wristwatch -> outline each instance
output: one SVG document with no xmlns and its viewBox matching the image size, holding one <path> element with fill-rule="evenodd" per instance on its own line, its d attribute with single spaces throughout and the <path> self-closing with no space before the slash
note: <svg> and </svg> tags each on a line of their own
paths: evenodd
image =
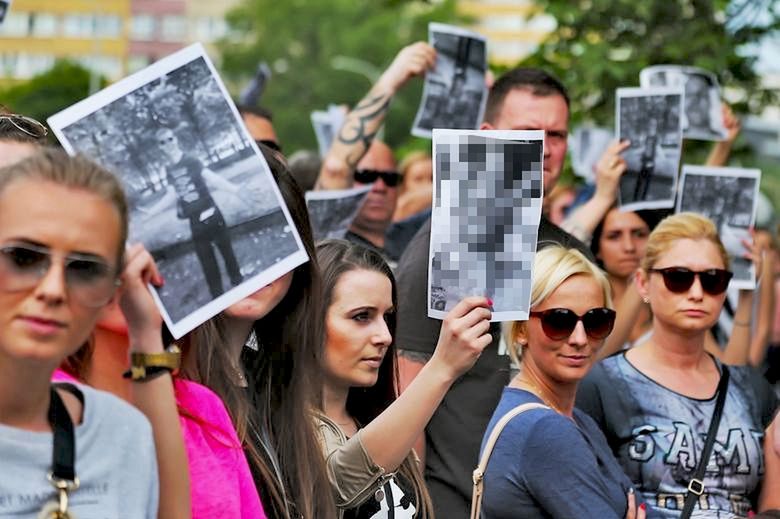
<svg viewBox="0 0 780 519">
<path fill-rule="evenodd" d="M 148 379 L 152 376 L 166 371 L 175 375 L 179 370 L 181 363 L 181 350 L 175 343 L 165 351 L 158 353 L 151 353 L 131 352 L 131 363 L 130 370 L 123 375 L 125 378 L 129 378 L 134 381 L 142 381 Z"/>
</svg>

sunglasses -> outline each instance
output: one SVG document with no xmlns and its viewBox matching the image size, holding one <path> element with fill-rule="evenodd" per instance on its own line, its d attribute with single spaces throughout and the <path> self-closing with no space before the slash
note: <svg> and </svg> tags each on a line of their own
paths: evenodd
<svg viewBox="0 0 780 519">
<path fill-rule="evenodd" d="M 590 309 L 581 316 L 566 308 L 554 308 L 541 311 L 531 311 L 528 316 L 540 318 L 543 331 L 547 337 L 553 340 L 562 340 L 571 336 L 578 322 L 582 321 L 586 335 L 592 339 L 600 340 L 606 338 L 611 332 L 613 328 L 616 314 L 614 310 L 603 307 Z"/>
<path fill-rule="evenodd" d="M 354 181 L 363 184 L 372 184 L 380 177 L 387 187 L 395 187 L 401 182 L 402 176 L 400 173 L 392 171 L 382 171 L 370 169 L 362 169 L 354 171 Z"/>
<path fill-rule="evenodd" d="M 100 307 L 109 302 L 119 282 L 115 275 L 115 270 L 104 261 L 79 254 L 70 254 L 63 257 L 65 282 L 69 293 L 74 299 L 85 306 Z M 27 244 L 23 245 L 11 244 L 0 247 L 0 290 L 7 292 L 16 292 L 32 289 L 47 275 L 53 263 L 52 253 L 48 248 Z"/>
<path fill-rule="evenodd" d="M 271 149 L 281 153 L 282 149 L 281 145 L 277 142 L 273 140 L 266 139 L 256 140 L 255 141 L 258 146 L 263 145 Z"/>
<path fill-rule="evenodd" d="M 16 128 L 26 134 L 36 139 L 42 139 L 48 135 L 48 129 L 40 122 L 32 118 L 15 114 L 8 114 L 4 115 L 0 115 L 0 122 L 7 121 L 11 123 Z"/>
<path fill-rule="evenodd" d="M 658 269 L 649 269 L 650 272 L 660 273 L 663 277 L 664 284 L 668 290 L 674 293 L 682 293 L 688 291 L 693 284 L 698 275 L 703 291 L 711 295 L 718 295 L 722 293 L 726 290 L 733 275 L 732 272 L 722 269 L 709 269 L 702 271 L 694 271 L 684 267 L 669 267 Z"/>
</svg>

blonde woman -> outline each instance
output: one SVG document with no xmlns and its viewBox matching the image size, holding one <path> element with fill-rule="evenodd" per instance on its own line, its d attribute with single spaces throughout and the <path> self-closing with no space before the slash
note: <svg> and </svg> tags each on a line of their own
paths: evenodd
<svg viewBox="0 0 780 519">
<path fill-rule="evenodd" d="M 653 321 L 650 339 L 620 355 L 608 358 L 598 365 L 583 383 L 578 394 L 577 405 L 593 417 L 608 439 L 612 451 L 655 516 L 680 518 L 688 494 L 692 493 L 692 515 L 698 517 L 744 517 L 753 509 L 777 508 L 780 497 L 777 486 L 780 475 L 776 469 L 765 474 L 764 431 L 771 421 L 778 402 L 765 381 L 749 368 L 732 366 L 727 369 L 705 350 L 705 336 L 720 314 L 731 275 L 728 257 L 713 223 L 705 217 L 691 213 L 682 213 L 664 219 L 650 235 L 636 279 L 637 290 L 653 312 Z M 702 458 L 711 420 L 715 412 L 722 377 L 729 381 L 723 392 L 725 399 L 711 454 L 706 461 L 702 477 L 695 477 Z"/>
<path fill-rule="evenodd" d="M 578 251 L 555 246 L 546 248 L 537 253 L 534 265 L 530 319 L 511 326 L 512 347 L 509 353 L 522 368 L 505 389 L 485 434 L 486 440 L 498 421 L 513 408 L 526 403 L 544 403 L 548 409 L 533 409 L 517 416 L 507 423 L 495 445 L 484 475 L 483 518 L 543 517 L 602 518 L 644 517 L 644 503 L 637 510 L 631 483 L 613 457 L 606 440 L 592 419 L 574 407 L 577 386 L 597 360 L 597 354 L 614 323 L 615 313 L 611 308 L 610 286 L 604 274 Z"/>
</svg>

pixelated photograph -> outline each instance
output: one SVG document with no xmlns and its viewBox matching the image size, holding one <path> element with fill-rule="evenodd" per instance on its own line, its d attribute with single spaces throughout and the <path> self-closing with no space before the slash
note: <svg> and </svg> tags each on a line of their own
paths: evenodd
<svg viewBox="0 0 780 519">
<path fill-rule="evenodd" d="M 568 142 L 568 149 L 571 161 L 572 168 L 575 174 L 589 183 L 595 183 L 595 179 L 596 173 L 595 168 L 598 161 L 610 144 L 614 139 L 614 131 L 606 128 L 584 125 L 578 127 L 569 135 Z"/>
<path fill-rule="evenodd" d="M 683 165 L 680 183 L 680 192 L 676 208 L 677 212 L 693 212 L 701 214 L 712 220 L 718 228 L 719 235 L 730 257 L 731 269 L 734 274 L 730 287 L 742 289 L 754 289 L 756 284 L 755 271 L 752 262 L 744 258 L 745 248 L 741 240 L 750 240 L 749 229 L 754 225 L 757 208 L 761 172 L 757 169 L 714 167 Z"/>
<path fill-rule="evenodd" d="M 727 138 L 728 132 L 724 125 L 721 104 L 721 95 L 719 83 L 715 74 L 701 68 L 672 65 L 658 65 L 643 69 L 640 73 L 640 87 L 682 87 L 684 92 L 683 137 L 688 139 L 720 141 Z"/>
<path fill-rule="evenodd" d="M 310 220 L 315 241 L 331 238 L 338 239 L 343 239 L 352 222 L 358 213 L 368 193 L 372 189 L 371 185 L 368 185 L 346 190 L 309 191 L 305 194 L 306 204 L 309 212 Z"/>
<path fill-rule="evenodd" d="M 532 268 L 542 210 L 543 131 L 449 130 L 434 129 L 433 134 L 434 190 L 429 258 L 428 317 L 441 319 L 464 297 L 477 295 L 490 297 L 494 302 L 492 321 L 527 320 L 529 311 Z"/>
<path fill-rule="evenodd" d="M 417 137 L 431 138 L 433 128 L 454 129 L 477 129 L 482 122 L 487 98 L 487 88 L 485 82 L 487 63 L 486 39 L 481 35 L 453 26 L 436 23 L 429 23 L 429 42 L 437 51 L 435 67 L 426 73 L 421 102 L 411 133 Z"/>
<path fill-rule="evenodd" d="M 682 150 L 681 114 L 683 107 L 683 94 L 681 88 L 619 88 L 616 97 L 616 139 L 630 141 L 630 146 L 621 154 L 628 165 L 620 180 L 619 193 L 619 205 L 625 210 L 631 211 L 674 207 L 679 164 Z"/>
<path fill-rule="evenodd" d="M 335 105 L 330 105 L 327 111 L 320 110 L 312 112 L 310 117 L 317 141 L 320 156 L 324 158 L 327 154 L 346 117 L 346 111 L 343 107 Z"/>
<path fill-rule="evenodd" d="M 2 24 L 7 14 L 10 10 L 11 2 L 13 0 L 0 0 L 0 24 Z"/>
<path fill-rule="evenodd" d="M 306 261 L 307 256 L 266 161 L 247 132 L 223 84 L 200 44 L 196 44 L 168 57 L 47 119 L 68 154 L 83 153 L 119 176 L 124 185 L 130 206 L 130 242 L 142 242 L 154 257 L 166 283 L 155 292 L 164 320 L 176 338 Z"/>
</svg>

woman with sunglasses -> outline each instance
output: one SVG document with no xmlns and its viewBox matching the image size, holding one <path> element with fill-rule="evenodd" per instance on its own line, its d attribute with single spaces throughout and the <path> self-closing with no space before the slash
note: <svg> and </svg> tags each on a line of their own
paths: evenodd
<svg viewBox="0 0 780 519">
<path fill-rule="evenodd" d="M 539 517 L 572 518 L 644 518 L 643 505 L 636 507 L 632 485 L 616 462 L 603 435 L 591 418 L 573 407 L 578 386 L 596 360 L 598 351 L 614 325 L 615 313 L 611 308 L 610 286 L 604 274 L 578 251 L 554 246 L 539 251 L 535 256 L 529 320 L 512 323 L 510 355 L 522 368 L 506 388 L 485 433 L 482 450 L 499 420 L 520 404 L 543 403 L 547 408 L 530 410 L 511 419 L 501 430 L 484 473 L 483 518 Z"/>
<path fill-rule="evenodd" d="M 110 395 L 81 385 L 52 385 L 50 381 L 56 367 L 87 340 L 103 308 L 114 299 L 122 267 L 127 226 L 127 208 L 121 188 L 114 176 L 85 159 L 69 157 L 61 151 L 44 150 L 0 171 L 0 460 L 0 516 L 26 517 L 67 517 L 65 510 L 80 517 L 158 517 L 158 476 L 154 441 L 149 423 L 138 410 Z"/>
<path fill-rule="evenodd" d="M 766 506 L 770 494 L 758 492 L 775 486 L 780 473 L 764 474 L 764 431 L 770 422 L 777 406 L 777 400 L 764 380 L 747 367 L 732 366 L 728 369 L 705 350 L 706 334 L 721 312 L 731 274 L 727 254 L 711 221 L 694 213 L 680 213 L 663 220 L 650 235 L 636 281 L 637 289 L 653 313 L 652 333 L 648 340 L 624 353 L 602 361 L 584 381 L 577 396 L 577 405 L 598 423 L 608 440 L 612 451 L 654 514 L 660 517 L 679 517 L 689 493 L 693 514 L 710 517 L 745 517 L 750 510 Z M 710 424 L 718 404 L 719 393 L 725 398 L 710 457 L 700 469 Z M 726 389 L 719 390 L 722 379 Z M 698 477 L 698 468 L 705 475 Z"/>
</svg>

